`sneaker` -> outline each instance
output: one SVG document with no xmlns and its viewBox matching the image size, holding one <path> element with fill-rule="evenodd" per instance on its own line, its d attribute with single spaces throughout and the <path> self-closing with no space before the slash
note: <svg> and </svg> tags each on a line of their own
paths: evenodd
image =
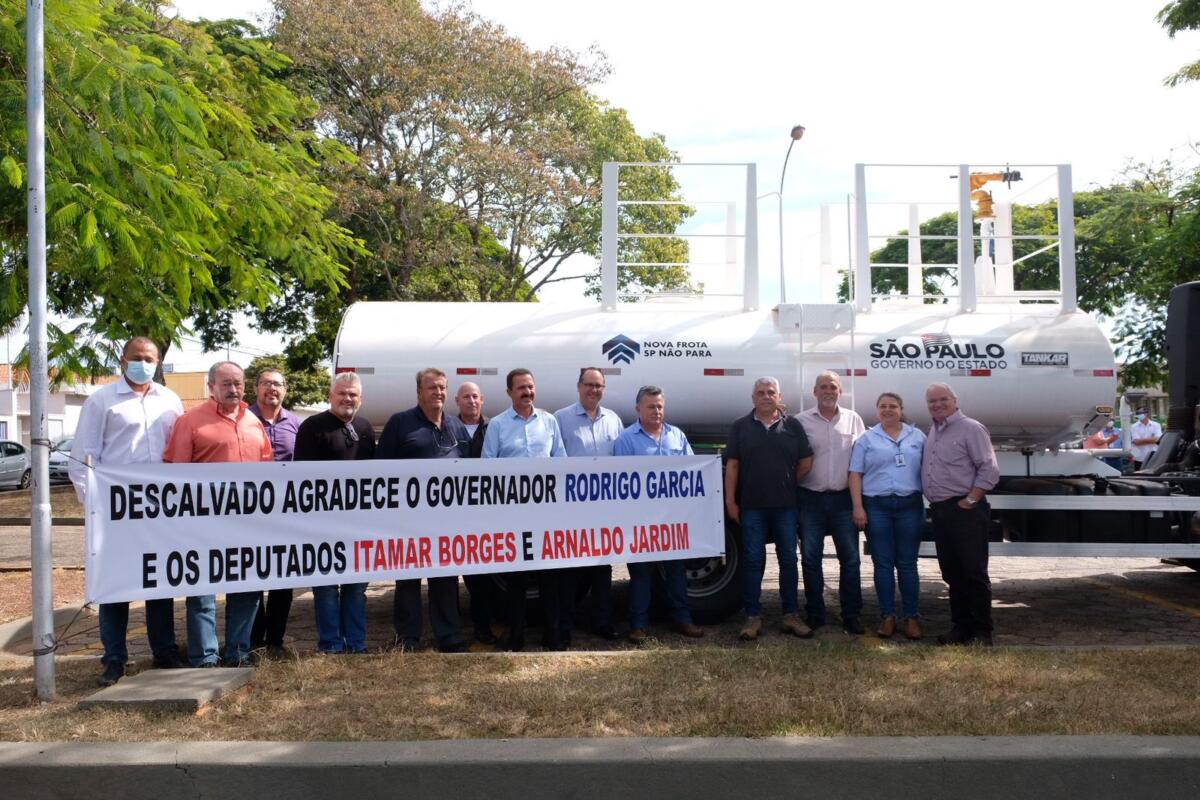
<svg viewBox="0 0 1200 800">
<path fill-rule="evenodd" d="M 763 625 L 761 616 L 748 616 L 740 632 L 739 637 L 742 641 L 753 641 L 757 639 L 762 631 Z"/>
<path fill-rule="evenodd" d="M 939 635 L 936 640 L 938 645 L 944 646 L 948 646 L 965 644 L 971 637 L 964 631 L 957 627 L 953 627 L 948 631 Z"/>
<path fill-rule="evenodd" d="M 124 664 L 116 661 L 110 661 L 105 667 L 101 675 L 97 680 L 98 685 L 102 687 L 107 687 L 115 685 L 125 674 L 125 669 Z"/>
<path fill-rule="evenodd" d="M 703 629 L 691 622 L 682 622 L 674 621 L 671 626 L 674 631 L 688 638 L 702 638 L 705 634 Z"/>
<path fill-rule="evenodd" d="M 905 637 L 910 640 L 918 640 L 922 638 L 922 631 L 917 617 L 909 617 L 903 621 L 902 631 Z"/>
<path fill-rule="evenodd" d="M 858 617 L 845 617 L 842 622 L 842 627 L 844 631 L 853 635 L 861 635 L 865 633 L 865 629 Z"/>
<path fill-rule="evenodd" d="M 896 617 L 893 615 L 883 616 L 875 634 L 880 638 L 889 639 L 896 633 L 897 627 Z"/>
<path fill-rule="evenodd" d="M 811 638 L 814 634 L 813 629 L 800 620 L 799 613 L 793 613 L 789 614 L 785 614 L 781 622 L 781 628 L 783 632 L 791 634 L 800 638 Z"/>
<path fill-rule="evenodd" d="M 632 644 L 640 646 L 646 642 L 649 637 L 647 631 L 642 628 L 632 628 L 627 635 L 627 641 Z"/>
</svg>

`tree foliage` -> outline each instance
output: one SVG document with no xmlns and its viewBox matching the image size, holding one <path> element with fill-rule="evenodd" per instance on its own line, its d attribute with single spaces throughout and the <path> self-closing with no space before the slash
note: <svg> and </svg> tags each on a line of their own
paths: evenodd
<svg viewBox="0 0 1200 800">
<path fill-rule="evenodd" d="M 325 218 L 335 196 L 319 183 L 319 170 L 332 163 L 346 165 L 353 157 L 335 141 L 318 138 L 307 123 L 316 108 L 282 83 L 291 63 L 248 24 L 236 21 L 191 23 L 162 17 L 151 0 L 50 0 L 45 9 L 48 286 L 50 310 L 59 317 L 86 319 L 74 329 L 51 329 L 51 362 L 61 371 L 102 371 L 113 355 L 105 345 L 139 333 L 155 339 L 163 356 L 195 317 L 208 346 L 231 339 L 230 314 L 241 307 L 265 307 L 293 288 L 343 286 L 341 261 L 359 248 L 349 232 Z M 26 304 L 24 2 L 0 0 L 0 325 L 12 325 Z"/>
<path fill-rule="evenodd" d="M 1156 19 L 1167 31 L 1169 37 L 1174 38 L 1178 32 L 1188 30 L 1200 30 L 1200 0 L 1175 0 L 1159 11 Z M 1200 58 L 1182 67 L 1163 81 L 1166 85 L 1173 86 L 1192 81 L 1200 81 Z"/>
<path fill-rule="evenodd" d="M 370 252 L 353 258 L 344 287 L 334 292 L 298 293 L 288 299 L 286 311 L 264 315 L 266 324 L 280 331 L 310 334 L 292 348 L 314 350 L 330 344 L 342 307 L 356 300 L 527 301 L 549 283 L 570 279 L 562 268 L 572 256 L 600 254 L 600 167 L 605 160 L 664 161 L 675 158 L 660 136 L 640 136 L 622 110 L 605 106 L 589 90 L 607 71 L 598 53 L 578 54 L 558 48 L 534 51 L 499 26 L 460 7 L 427 10 L 416 0 L 276 0 L 273 30 L 278 45 L 297 65 L 296 87 L 320 101 L 316 130 L 346 146 L 359 160 L 336 175 L 337 219 L 362 238 Z M 625 231 L 670 234 L 692 213 L 685 206 L 623 205 Z M 678 198 L 678 187 L 669 171 L 647 168 L 624 171 L 622 194 L 631 199 L 660 200 Z M 686 262 L 688 249 L 681 238 L 623 239 L 622 261 Z M 688 286 L 686 269 L 631 267 L 620 274 L 620 286 L 625 294 Z"/>
</svg>

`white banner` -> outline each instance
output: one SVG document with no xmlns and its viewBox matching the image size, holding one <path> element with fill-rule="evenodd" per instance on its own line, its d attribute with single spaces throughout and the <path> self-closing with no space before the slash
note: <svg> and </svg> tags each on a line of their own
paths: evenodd
<svg viewBox="0 0 1200 800">
<path fill-rule="evenodd" d="M 721 461 L 715 456 L 527 459 L 405 460 L 261 463 L 161 464 L 97 467 L 88 474 L 86 592 L 89 602 L 109 602 L 384 580 L 705 557 L 725 554 Z"/>
</svg>

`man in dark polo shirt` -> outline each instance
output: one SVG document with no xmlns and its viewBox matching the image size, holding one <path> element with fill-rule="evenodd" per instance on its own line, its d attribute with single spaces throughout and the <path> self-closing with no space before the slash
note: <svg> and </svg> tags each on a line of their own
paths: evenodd
<svg viewBox="0 0 1200 800">
<path fill-rule="evenodd" d="M 425 368 L 416 375 L 418 406 L 395 414 L 386 423 L 376 451 L 376 458 L 395 459 L 467 458 L 470 435 L 457 417 L 444 413 L 448 385 L 445 373 L 435 368 Z M 468 646 L 461 629 L 458 601 L 458 576 L 428 577 L 430 622 L 441 652 L 467 652 Z M 414 652 L 419 648 L 422 632 L 421 588 L 419 579 L 396 580 L 393 610 L 397 648 Z"/>
<path fill-rule="evenodd" d="M 796 485 L 812 467 L 812 451 L 803 427 L 798 420 L 787 415 L 778 379 L 762 376 L 755 382 L 752 393 L 753 411 L 732 424 L 726 449 L 725 494 L 727 515 L 742 526 L 743 593 L 746 621 L 739 637 L 745 641 L 756 640 L 762 631 L 761 586 L 765 567 L 767 534 L 773 534 L 779 567 L 779 585 L 783 616 L 782 631 L 804 638 L 812 637 L 813 631 L 800 619 L 798 594 Z"/>
</svg>

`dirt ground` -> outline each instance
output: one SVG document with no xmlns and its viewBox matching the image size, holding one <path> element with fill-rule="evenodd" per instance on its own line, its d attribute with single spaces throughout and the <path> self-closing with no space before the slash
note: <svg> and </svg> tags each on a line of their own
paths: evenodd
<svg viewBox="0 0 1200 800">
<path fill-rule="evenodd" d="M 29 571 L 0 571 L 0 624 L 28 617 L 31 613 L 32 585 Z M 54 569 L 53 573 L 54 595 L 54 608 L 60 608 L 82 604 L 84 597 L 84 571 L 77 569 Z"/>
</svg>

